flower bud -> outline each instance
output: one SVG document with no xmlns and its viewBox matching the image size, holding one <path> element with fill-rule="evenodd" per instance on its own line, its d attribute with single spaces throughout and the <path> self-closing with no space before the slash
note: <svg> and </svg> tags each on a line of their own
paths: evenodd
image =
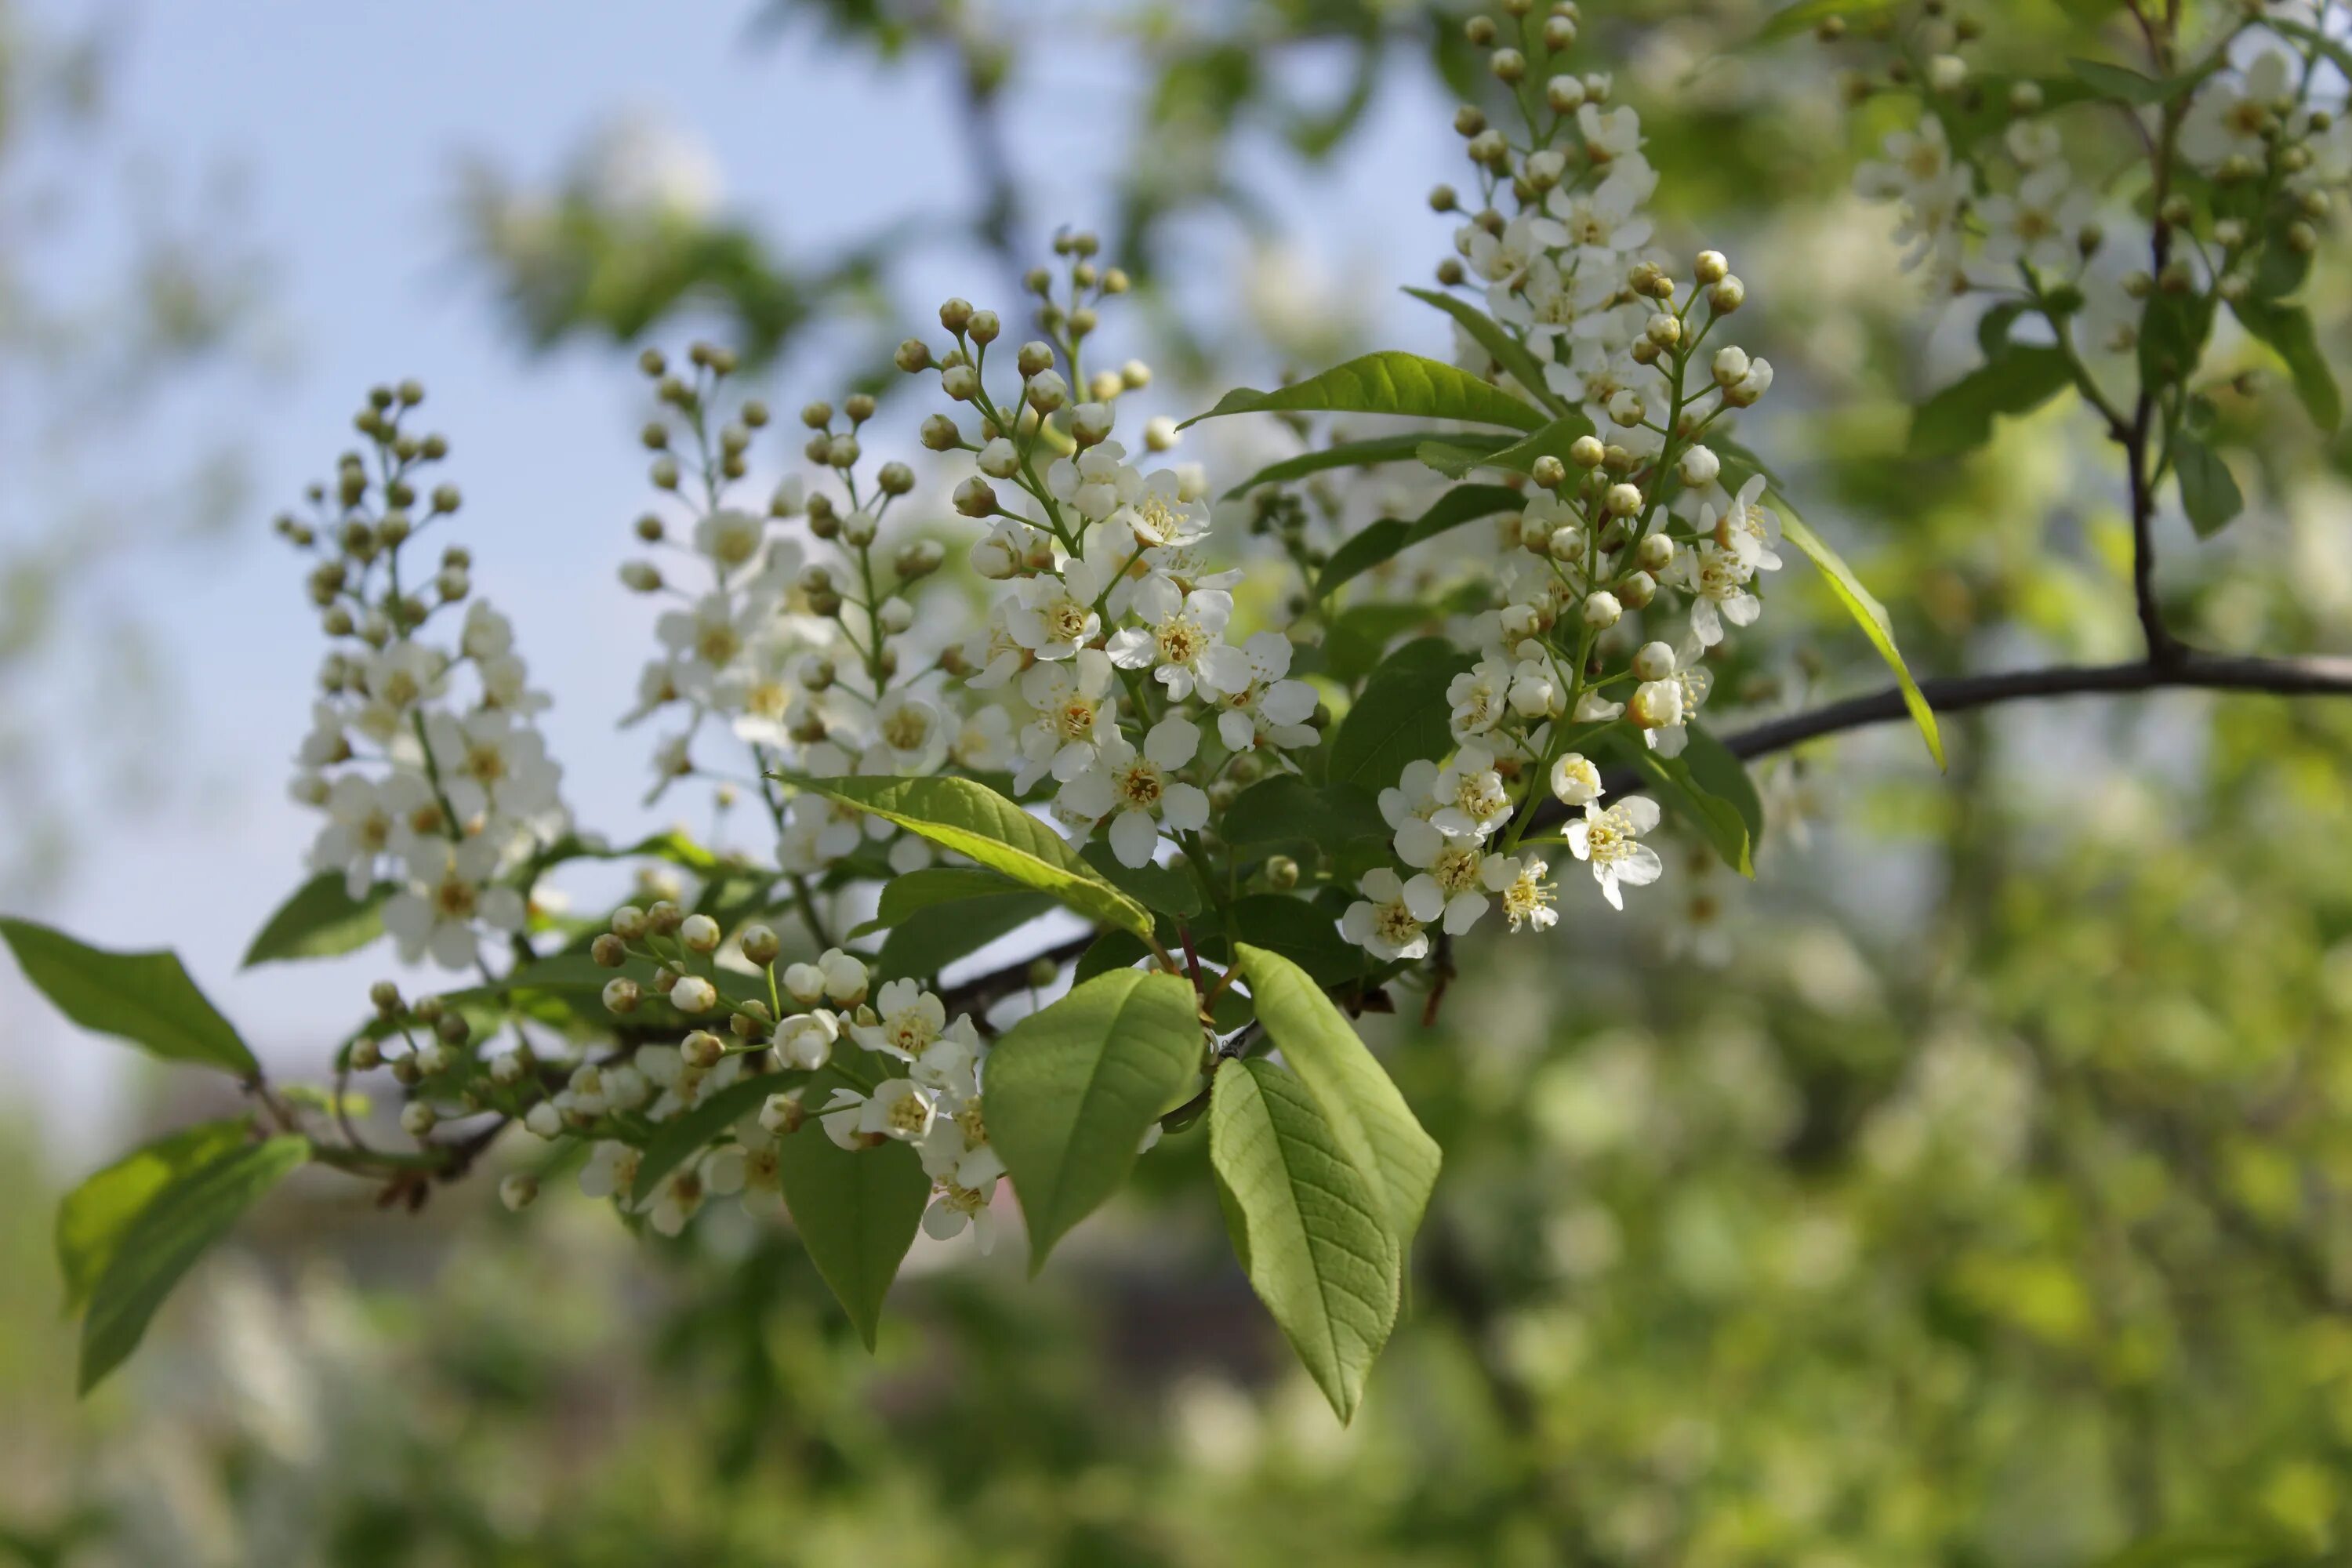
<svg viewBox="0 0 2352 1568">
<path fill-rule="evenodd" d="M 812 1005 L 824 999 L 825 989 L 825 975 L 815 963 L 797 963 L 787 966 L 781 982 L 786 994 L 803 1005 Z"/>
<path fill-rule="evenodd" d="M 1727 315 L 1738 310 L 1744 302 L 1745 296 L 1744 284 L 1735 274 L 1719 280 L 1708 288 L 1706 296 L 1711 308 L 1717 315 Z"/>
<path fill-rule="evenodd" d="M 679 928 L 679 938 L 688 950 L 698 953 L 707 954 L 715 952 L 719 943 L 721 932 L 718 924 L 710 916 L 698 913 L 686 917 Z"/>
<path fill-rule="evenodd" d="M 1582 617 L 1588 626 L 1603 630 L 1614 626 L 1622 616 L 1622 608 L 1619 598 L 1606 590 L 1593 592 L 1583 600 Z"/>
<path fill-rule="evenodd" d="M 826 951 L 818 961 L 823 974 L 825 997 L 841 1006 L 855 1006 L 865 1000 L 868 988 L 868 972 L 859 960 L 836 949 Z"/>
<path fill-rule="evenodd" d="M 1616 591 L 1623 605 L 1637 610 L 1644 608 L 1654 599 L 1657 585 L 1654 577 L 1646 571 L 1636 571 L 1620 582 Z"/>
<path fill-rule="evenodd" d="M 772 1134 L 780 1136 L 789 1135 L 798 1131 L 806 1118 L 799 1094 L 795 1091 L 771 1095 L 763 1104 L 759 1117 L 761 1127 Z"/>
<path fill-rule="evenodd" d="M 1660 311 L 1653 314 L 1646 324 L 1644 333 L 1646 341 L 1661 349 L 1671 349 L 1679 343 L 1682 334 L 1682 321 L 1670 312 Z"/>
<path fill-rule="evenodd" d="M 1055 353 L 1052 345 L 1041 341 L 1032 341 L 1022 345 L 1016 356 L 1016 369 L 1024 379 L 1033 378 L 1053 369 L 1056 362 Z"/>
<path fill-rule="evenodd" d="M 625 977 L 616 977 L 606 984 L 603 990 L 602 1000 L 608 1010 L 617 1015 L 626 1016 L 636 1011 L 641 1004 L 642 991 L 636 981 Z"/>
<path fill-rule="evenodd" d="M 1639 729 L 1651 730 L 1675 727 L 1683 721 L 1683 685 L 1678 681 L 1668 679 L 1642 682 L 1628 703 L 1626 715 Z"/>
<path fill-rule="evenodd" d="M 1662 641 L 1653 641 L 1643 646 L 1633 657 L 1632 668 L 1638 679 L 1643 682 L 1664 680 L 1673 675 L 1676 667 L 1675 655 L 1671 646 Z"/>
<path fill-rule="evenodd" d="M 1605 497 L 1605 507 L 1612 515 L 1619 517 L 1630 517 L 1639 512 L 1643 505 L 1643 497 L 1638 487 L 1629 483 L 1619 483 L 1610 487 Z"/>
<path fill-rule="evenodd" d="M 1678 547 L 1675 541 L 1664 533 L 1651 533 L 1643 537 L 1636 550 L 1636 563 L 1641 569 L 1654 574 L 1664 571 L 1675 559 Z"/>
<path fill-rule="evenodd" d="M 740 947 L 745 959 L 755 965 L 766 966 L 780 954 L 781 940 L 772 928 L 761 922 L 745 928 L 740 940 Z"/>
<path fill-rule="evenodd" d="M 942 326 L 951 333 L 961 337 L 973 318 L 973 307 L 967 301 L 956 296 L 941 305 L 939 311 L 939 319 Z"/>
<path fill-rule="evenodd" d="M 1573 523 L 1560 525 L 1550 531 L 1545 542 L 1545 551 L 1555 560 L 1566 563 L 1580 561 L 1586 553 L 1586 542 L 1583 531 Z"/>
<path fill-rule="evenodd" d="M 944 546 L 935 540 L 925 539 L 908 542 L 898 550 L 893 558 L 893 567 L 902 583 L 910 583 L 936 572 L 944 562 Z"/>
<path fill-rule="evenodd" d="M 725 1043 L 709 1031 L 698 1029 L 688 1034 L 681 1042 L 680 1052 L 684 1060 L 690 1066 L 706 1069 L 714 1066 L 724 1058 Z"/>
<path fill-rule="evenodd" d="M 940 379 L 942 391 L 950 399 L 961 402 L 971 400 L 977 394 L 980 384 L 977 372 L 969 364 L 955 364 L 942 371 Z"/>
<path fill-rule="evenodd" d="M 1546 85 L 1547 104 L 1558 114 L 1573 114 L 1587 99 L 1583 83 L 1574 76 L 1562 74 L 1550 77 Z"/>
<path fill-rule="evenodd" d="M 996 515 L 999 507 L 995 492 L 984 479 L 973 475 L 959 484 L 952 495 L 952 503 L 958 513 L 973 518 L 984 518 Z"/>
<path fill-rule="evenodd" d="M 982 344 L 992 343 L 1001 333 L 1001 324 L 998 315 L 992 310 L 982 310 L 972 311 L 966 329 L 973 340 Z"/>
<path fill-rule="evenodd" d="M 432 1105 L 421 1100 L 415 1100 L 403 1107 L 399 1119 L 402 1129 L 412 1137 L 423 1139 L 437 1125 L 437 1116 Z"/>
<path fill-rule="evenodd" d="M 1571 807 L 1579 807 L 1599 799 L 1603 790 L 1598 768 L 1580 752 L 1570 752 L 1556 760 L 1551 770 L 1549 783 L 1552 793 L 1561 803 Z"/>
<path fill-rule="evenodd" d="M 515 1173 L 502 1178 L 499 1190 L 501 1202 L 509 1211 L 519 1212 L 530 1206 L 539 1195 L 540 1187 L 536 1178 L 527 1173 Z"/>
<path fill-rule="evenodd" d="M 1727 346 L 1717 353 L 1711 363 L 1712 377 L 1719 387 L 1728 388 L 1746 376 L 1750 367 L 1749 356 L 1738 346 Z"/>
<path fill-rule="evenodd" d="M 1696 488 L 1703 487 L 1713 483 L 1720 473 L 1720 460 L 1710 448 L 1703 445 L 1694 445 L 1682 455 L 1677 465 L 1678 473 L 1685 484 Z"/>
<path fill-rule="evenodd" d="M 1049 370 L 1032 380 L 1027 384 L 1025 398 L 1027 405 L 1040 415 L 1050 415 L 1068 402 L 1068 387 L 1059 374 Z"/>
<path fill-rule="evenodd" d="M 1595 436 L 1580 436 L 1570 446 L 1570 460 L 1580 468 L 1591 469 L 1601 466 L 1606 456 L 1606 447 Z"/>
<path fill-rule="evenodd" d="M 1538 457 L 1530 467 L 1531 477 L 1538 485 L 1547 489 L 1556 489 L 1567 481 L 1567 468 L 1558 457 L 1547 453 Z"/>
<path fill-rule="evenodd" d="M 691 1016 L 707 1012 L 717 1005 L 719 999 L 717 990 L 710 981 L 697 975 L 681 975 L 668 990 L 668 1000 L 671 1005 L 681 1013 Z"/>
<path fill-rule="evenodd" d="M 677 932 L 685 918 L 685 912 L 674 900 L 665 899 L 656 901 L 646 912 L 646 928 L 656 935 L 669 935 Z"/>
</svg>

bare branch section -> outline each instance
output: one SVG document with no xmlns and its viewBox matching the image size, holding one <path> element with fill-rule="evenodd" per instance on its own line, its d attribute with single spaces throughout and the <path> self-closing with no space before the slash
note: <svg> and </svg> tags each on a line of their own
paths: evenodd
<svg viewBox="0 0 2352 1568">
<path fill-rule="evenodd" d="M 2148 659 L 2105 665 L 2071 665 L 1924 681 L 1919 689 L 1939 715 L 2019 701 L 2078 695 L 2130 693 L 2173 689 L 2210 689 L 2293 696 L 2352 695 L 2352 658 L 2315 657 L 2290 658 L 2216 655 L 2183 649 L 2168 663 Z M 1828 735 L 1905 718 L 1906 710 L 1900 689 L 1892 687 L 1767 722 L 1723 737 L 1726 746 L 1743 760 L 1769 754 Z"/>
</svg>

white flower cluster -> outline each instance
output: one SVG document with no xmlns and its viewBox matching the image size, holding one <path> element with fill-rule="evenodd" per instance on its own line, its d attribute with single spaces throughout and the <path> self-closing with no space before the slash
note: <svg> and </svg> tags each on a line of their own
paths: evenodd
<svg viewBox="0 0 2352 1568">
<path fill-rule="evenodd" d="M 1110 405 L 1080 405 L 1072 427 L 1095 437 L 1069 455 L 1053 457 L 1030 491 L 1034 515 L 1007 514 L 991 491 L 985 503 L 994 526 L 971 552 L 975 570 L 1007 585 L 962 653 L 973 689 L 1012 689 L 1029 710 L 1019 731 L 1015 791 L 1026 791 L 1050 774 L 1059 785 L 1053 810 L 1079 837 L 1101 829 L 1120 863 L 1136 868 L 1151 863 L 1162 835 L 1196 833 L 1209 823 L 1209 798 L 1199 782 L 1215 779 L 1234 760 L 1257 752 L 1262 759 L 1316 743 L 1314 688 L 1288 677 L 1293 645 L 1280 633 L 1260 632 L 1237 647 L 1225 639 L 1239 571 L 1208 572 L 1202 559 L 1210 521 L 1197 476 L 1138 469 L 1109 434 Z M 992 436 L 980 456 L 982 470 L 1016 479 L 1035 473 L 1039 423 L 1024 437 Z M 1036 379 L 1025 376 L 1019 405 L 1034 407 Z"/>
<path fill-rule="evenodd" d="M 374 457 L 346 453 L 333 484 L 311 486 L 312 522 L 282 516 L 278 531 L 317 557 L 307 585 L 334 646 L 323 663 L 311 729 L 300 745 L 291 795 L 328 816 L 310 854 L 313 871 L 340 873 L 354 900 L 386 880 L 394 885 L 382 915 L 405 962 L 429 959 L 449 970 L 475 967 L 485 937 L 512 937 L 526 925 L 526 898 L 509 879 L 531 852 L 566 829 L 559 773 L 533 721 L 548 700 L 531 688 L 509 621 L 485 602 L 472 601 L 467 552 L 450 545 L 433 575 L 404 584 L 401 572 L 417 538 L 457 510 L 457 491 L 444 484 L 420 499 L 419 474 L 446 452 L 441 437 L 406 434 L 401 421 L 423 398 L 421 388 L 378 388 L 357 419 Z"/>
<path fill-rule="evenodd" d="M 1717 406 L 1749 407 L 1771 386 L 1772 368 L 1763 358 L 1717 356 L 1707 379 L 1684 389 L 1669 383 L 1677 363 L 1667 355 L 1655 283 L 1667 277 L 1671 259 L 1652 248 L 1653 221 L 1643 212 L 1659 180 L 1644 155 L 1638 112 L 1630 107 L 1602 108 L 1612 89 L 1609 76 L 1554 76 L 1546 91 L 1554 113 L 1533 149 L 1523 153 L 1473 110 L 1460 121 L 1487 201 L 1454 232 L 1459 262 L 1442 276 L 1458 281 L 1463 268 L 1483 285 L 1487 311 L 1517 335 L 1539 367 L 1545 390 L 1585 414 L 1635 458 L 1654 458 L 1666 444 L 1663 417 L 1670 407 L 1702 416 L 1710 399 Z M 1744 284 L 1728 275 L 1706 280 L 1712 311 L 1728 314 L 1745 300 Z M 1457 322 L 1456 353 L 1465 366 L 1503 374 L 1486 347 Z M 1442 210 L 1458 206 L 1459 195 L 1442 186 L 1433 198 Z M 1517 206 L 1507 217 L 1495 205 L 1507 199 Z"/>
<path fill-rule="evenodd" d="M 2153 157 L 2176 157 L 2210 194 L 2200 202 L 2176 188 L 2153 215 L 2165 228 L 2185 234 L 2187 244 L 2151 248 L 2109 247 L 2110 231 L 2147 230 L 2149 215 L 2102 197 L 2068 163 L 2055 101 L 2036 80 L 2010 82 L 1998 135 L 1971 122 L 1970 98 L 1982 92 L 1963 53 L 1969 37 L 1940 12 L 1917 20 L 1905 54 L 1929 59 L 1925 74 L 1906 69 L 1901 82 L 1923 87 L 1917 122 L 1885 134 L 1883 159 L 1864 163 L 1854 183 L 1864 198 L 1896 206 L 1906 270 L 1920 270 L 1938 296 L 2004 295 L 2061 323 L 2061 342 L 2087 357 L 2131 353 L 2148 295 L 2214 292 L 2235 302 L 2257 286 L 2266 247 L 2276 244 L 2306 258 L 2317 245 L 2314 224 L 2331 210 L 2330 192 L 2352 184 L 2352 126 L 2344 120 L 2340 83 L 2330 104 L 2314 91 L 2326 77 L 2272 43 L 2243 48 L 2239 40 L 2263 25 L 2261 10 L 2248 7 L 2210 46 L 2205 64 L 2180 73 L 2196 81 L 2185 109 L 2127 105 Z"/>
<path fill-rule="evenodd" d="M 1529 112 L 1524 150 L 1469 109 L 1457 118 L 1486 201 L 1455 232 L 1457 258 L 1439 268 L 1448 286 L 1482 285 L 1486 311 L 1537 368 L 1542 384 L 1522 390 L 1592 429 L 1529 466 L 1535 486 L 1522 510 L 1504 524 L 1486 608 L 1455 629 L 1478 658 L 1447 689 L 1454 752 L 1449 762 L 1416 762 L 1379 798 L 1399 866 L 1370 870 L 1342 920 L 1342 933 L 1386 963 L 1425 956 L 1435 931 L 1460 936 L 1499 902 L 1513 931 L 1549 928 L 1557 919 L 1546 860 L 1524 850 L 1554 842 L 1589 864 L 1607 901 L 1622 909 L 1622 888 L 1655 881 L 1663 865 L 1639 837 L 1657 826 L 1655 805 L 1641 797 L 1603 807 L 1601 771 L 1580 748 L 1623 722 L 1663 757 L 1678 757 L 1712 681 L 1701 662 L 1727 634 L 1759 618 L 1758 574 L 1780 568 L 1778 517 L 1764 504 L 1761 475 L 1727 489 L 1725 458 L 1703 440 L 1727 414 L 1753 405 L 1772 384 L 1771 365 L 1729 342 L 1704 350 L 1708 335 L 1746 300 L 1745 287 L 1718 252 L 1701 253 L 1685 293 L 1642 211 L 1657 184 L 1632 108 L 1605 109 L 1610 79 L 1561 74 L 1545 84 L 1549 118 Z M 1518 383 L 1503 353 L 1457 314 L 1459 362 L 1502 384 Z M 1524 836 L 1547 784 L 1554 800 L 1585 814 L 1559 839 L 1530 841 Z M 1515 84 L 1528 68 L 1519 50 L 1495 55 L 1496 74 Z M 1461 195 L 1441 186 L 1432 205 L 1455 211 Z"/>
<path fill-rule="evenodd" d="M 665 1234 L 677 1234 L 708 1197 L 738 1194 L 754 1214 L 772 1210 L 781 1187 L 776 1142 L 803 1127 L 804 1087 L 773 1094 L 639 1196 L 645 1127 L 690 1112 L 752 1071 L 832 1072 L 835 1088 L 817 1112 L 824 1134 L 852 1152 L 895 1141 L 910 1143 L 935 1185 L 924 1228 L 943 1239 L 972 1226 L 983 1251 L 993 1244 L 994 1222 L 988 1209 L 1004 1168 L 988 1142 L 980 1100 L 986 1042 L 968 1015 L 949 1019 L 942 999 L 909 980 L 887 981 L 869 1000 L 869 973 L 862 960 L 835 948 L 812 962 L 782 963 L 780 939 L 766 926 L 749 926 L 739 940 L 739 951 L 766 979 L 769 1002 L 730 995 L 711 956 L 719 946 L 719 928 L 710 918 L 660 901 L 647 910 L 624 906 L 592 949 L 597 963 L 618 970 L 635 959 L 652 962 L 663 1000 L 684 1016 L 725 1012 L 731 1041 L 712 1029 L 693 1029 L 679 1045 L 645 1045 L 606 1061 L 576 1066 L 560 1089 L 531 1104 L 522 1120 L 542 1138 L 583 1137 L 593 1145 L 579 1184 L 591 1197 L 611 1197 Z M 604 987 L 604 1005 L 621 1019 L 638 1015 L 646 1001 L 636 980 L 618 975 Z M 836 1055 L 844 1039 L 867 1054 L 863 1062 Z"/>
<path fill-rule="evenodd" d="M 875 548 L 886 518 L 915 484 L 906 464 L 885 463 L 861 484 L 859 430 L 875 411 L 870 395 L 803 408 L 807 458 L 837 480 L 844 501 L 790 479 L 776 487 L 757 516 L 732 502 L 752 434 L 769 422 L 763 404 L 744 399 L 736 418 L 714 428 L 721 384 L 735 367 L 728 350 L 697 344 L 690 376 L 675 374 L 662 355 L 650 352 L 640 361 L 669 416 L 646 426 L 655 487 L 677 497 L 693 515 L 682 541 L 658 513 L 639 519 L 637 537 L 678 561 L 670 572 L 656 558 L 627 563 L 621 574 L 632 590 L 679 599 L 656 624 L 662 650 L 641 676 L 638 704 L 626 721 L 676 712 L 679 724 L 656 747 L 654 798 L 677 779 L 712 768 L 694 749 L 712 721 L 747 752 L 776 826 L 778 866 L 794 875 L 821 871 L 876 843 L 888 869 L 904 872 L 929 862 L 929 846 L 881 821 L 803 795 L 787 801 L 767 776 L 782 769 L 820 776 L 930 774 L 950 765 L 977 773 L 1002 770 L 1012 760 L 1011 716 L 993 705 L 959 711 L 936 665 L 917 662 L 915 586 L 937 570 L 945 553 L 937 542 L 920 538 L 886 554 Z M 795 524 L 835 552 L 839 565 L 813 561 L 784 528 Z"/>
</svg>

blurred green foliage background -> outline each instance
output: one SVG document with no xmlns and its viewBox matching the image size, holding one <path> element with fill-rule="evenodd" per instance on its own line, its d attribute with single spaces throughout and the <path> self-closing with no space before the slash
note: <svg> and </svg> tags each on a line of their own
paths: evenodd
<svg viewBox="0 0 2352 1568">
<path fill-rule="evenodd" d="M 268 1210 L 246 1253 L 209 1268 L 129 1376 L 75 1407 L 46 1233 L 60 1152 L 9 1124 L 0 1243 L 0 1549 L 29 1564 L 516 1564 L 1265 1565 L 2299 1563 L 2344 1561 L 2352 1523 L 2352 710 L 2318 702 L 2179 697 L 2012 708 L 1949 721 L 1954 768 L 1941 778 L 1893 731 L 1764 765 L 1772 828 L 1753 888 L 1688 859 L 1648 912 L 1475 954 L 1431 1029 L 1399 1017 L 1372 1034 L 1447 1156 L 1400 1329 L 1352 1429 L 1334 1425 L 1225 1258 L 1195 1131 L 1143 1164 L 1138 1189 L 1026 1283 L 1019 1258 L 919 1252 L 868 1359 L 785 1233 L 716 1211 L 678 1244 L 641 1243 L 562 1192 L 520 1220 L 494 1210 L 486 1182 L 398 1219 L 322 1181 Z M 2132 651 L 2126 531 L 2111 457 L 2071 407 L 2025 420 L 1966 464 L 1903 458 L 1905 407 L 1966 362 L 1967 323 L 1937 332 L 1846 178 L 1878 127 L 1839 106 L 1832 56 L 1810 41 L 1753 51 L 1758 6 L 1647 2 L 1587 8 L 1587 50 L 1642 111 L 1677 236 L 1732 251 L 1790 400 L 1757 435 L 1892 609 L 1915 668 L 1941 672 Z M 1205 210 L 1276 233 L 1255 177 L 1276 145 L 1311 172 L 1400 72 L 1477 89 L 1454 10 L 1332 0 L 1078 9 L 1148 72 L 1113 247 L 1144 279 L 1158 358 L 1202 386 L 1252 374 L 1182 272 L 1184 224 Z M 834 236 L 799 259 L 739 220 L 615 217 L 586 188 L 529 194 L 478 170 L 467 208 L 475 258 L 528 339 L 634 345 L 690 309 L 787 367 L 811 323 L 861 320 L 886 344 L 905 315 L 884 236 Z M 2352 630 L 2352 458 L 2312 438 L 2279 377 L 2257 376 L 2229 412 L 2257 480 L 2251 514 L 2211 545 L 2168 527 L 2164 586 L 2178 627 L 2206 647 L 2341 650 Z M 974 239 L 1013 268 L 1048 224 L 989 145 L 992 106 L 1027 90 L 1020 19 L 984 24 L 955 5 L 777 5 L 793 26 L 820 11 L 838 50 L 957 60 L 973 128 Z M 1869 652 L 1818 602 L 1749 652 L 1732 679 L 1750 700 L 1787 704 L 1873 682 Z M 1984 5 L 1990 54 L 2027 62 L 2118 47 L 2104 5 Z M 2310 301 L 2342 363 L 2352 270 L 2322 265 Z M 1372 258 L 1396 282 L 1420 282 L 1434 256 Z M 1290 60 L 1341 58 L 1307 93 Z"/>
</svg>

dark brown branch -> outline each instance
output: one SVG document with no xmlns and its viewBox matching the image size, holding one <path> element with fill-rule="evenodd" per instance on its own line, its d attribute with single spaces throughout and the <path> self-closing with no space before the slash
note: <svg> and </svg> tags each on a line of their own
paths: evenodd
<svg viewBox="0 0 2352 1568">
<path fill-rule="evenodd" d="M 1919 689 L 1932 709 L 1941 714 L 2011 702 L 2074 695 L 2127 693 L 2172 689 L 2210 689 L 2289 695 L 2352 695 L 2352 658 L 2318 657 L 2285 658 L 2208 654 L 2182 648 L 2172 663 L 2140 661 L 2097 666 L 2065 666 L 1927 680 Z M 1727 748 L 1743 760 L 1771 753 L 1827 735 L 1905 718 L 1907 712 L 1901 689 L 1892 687 L 1744 729 L 1723 738 Z"/>
</svg>

